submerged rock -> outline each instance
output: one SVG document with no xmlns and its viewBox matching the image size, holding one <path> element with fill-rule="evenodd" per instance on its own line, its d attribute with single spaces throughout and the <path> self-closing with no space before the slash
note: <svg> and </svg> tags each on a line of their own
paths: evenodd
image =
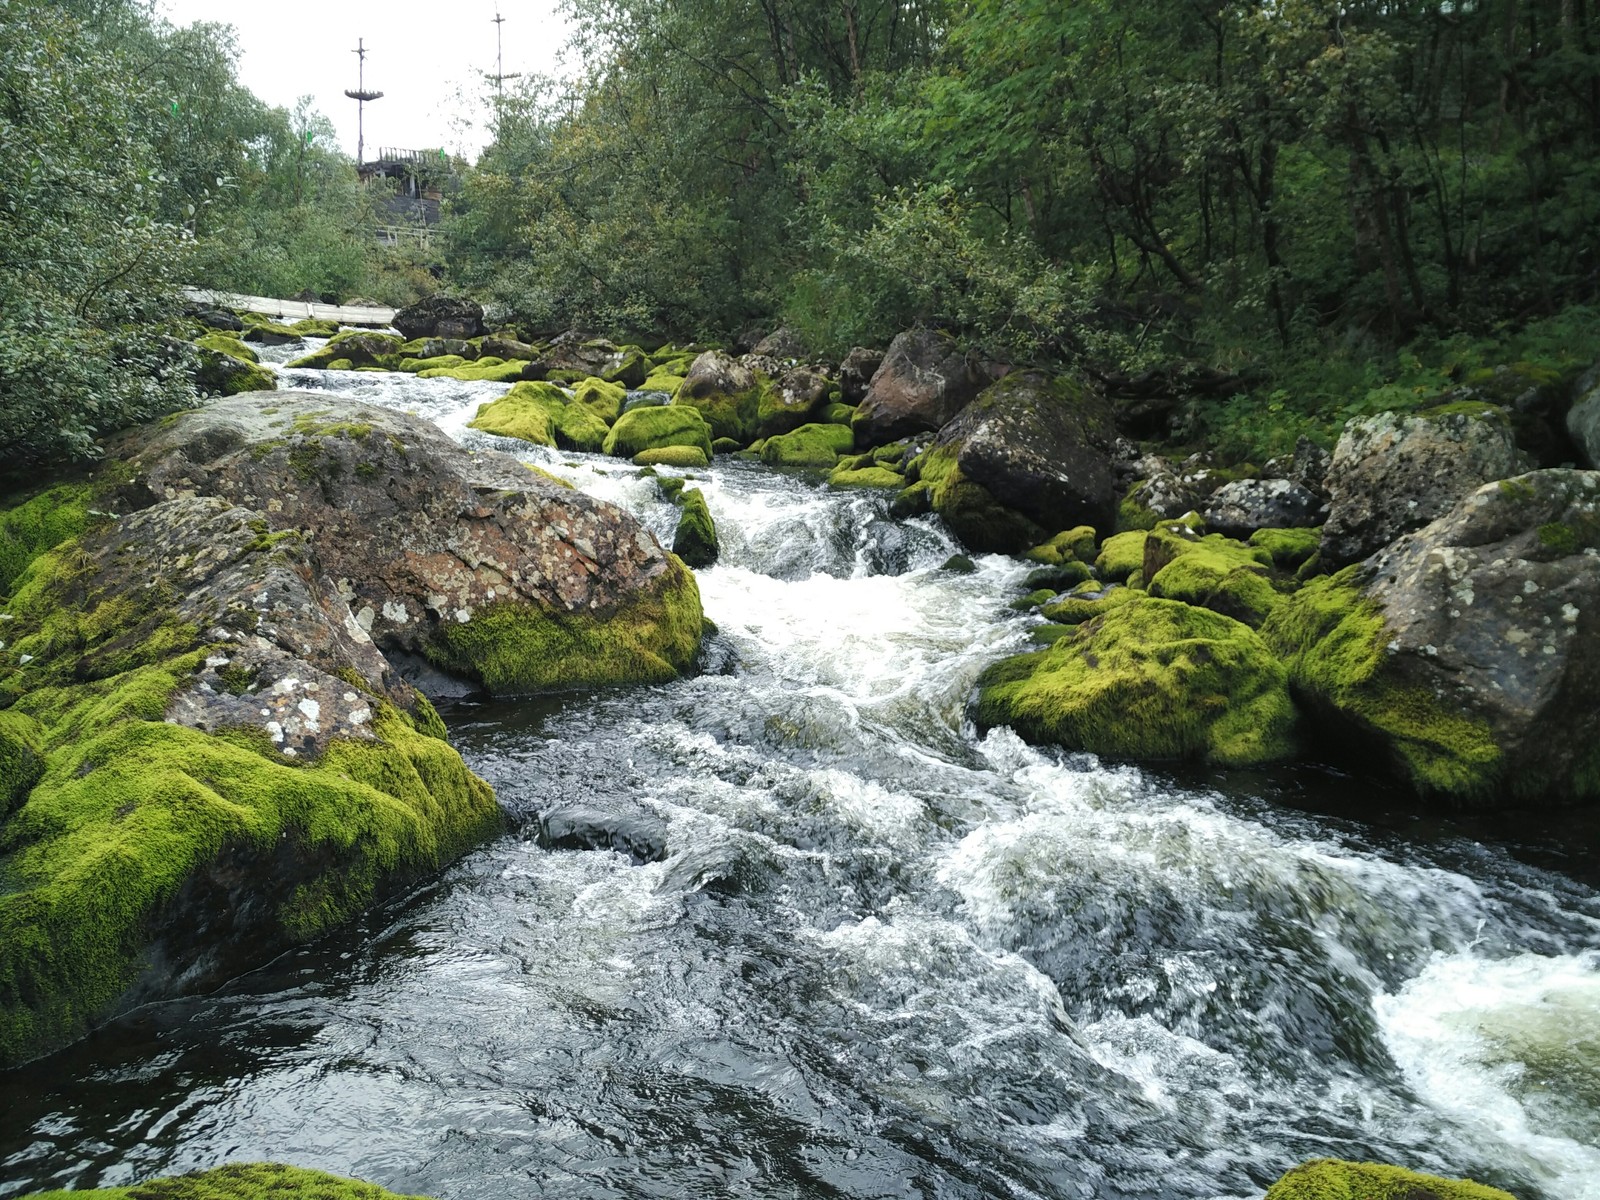
<svg viewBox="0 0 1600 1200">
<path fill-rule="evenodd" d="M 1432 413 L 1405 415 L 1389 412 L 1348 422 L 1325 475 L 1330 502 L 1322 543 L 1323 558 L 1331 565 L 1343 565 L 1366 558 L 1402 534 L 1422 527 L 1448 511 L 1465 495 L 1482 484 L 1517 474 L 1520 461 L 1507 417 L 1502 409 L 1483 404 L 1468 404 Z"/>
<path fill-rule="evenodd" d="M 1594 714 L 1600 707 L 1600 473 L 1553 469 L 1482 486 L 1434 523 L 1401 538 L 1366 562 L 1313 582 L 1285 600 L 1263 627 L 1263 635 L 1287 661 L 1296 689 L 1363 760 L 1379 760 L 1423 794 L 1478 806 L 1579 801 L 1600 797 L 1600 744 L 1594 736 Z"/>
</svg>

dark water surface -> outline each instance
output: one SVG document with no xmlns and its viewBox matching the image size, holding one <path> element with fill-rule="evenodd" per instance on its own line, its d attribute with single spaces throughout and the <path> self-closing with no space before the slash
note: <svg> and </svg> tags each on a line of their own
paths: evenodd
<svg viewBox="0 0 1600 1200">
<path fill-rule="evenodd" d="M 1528 1200 L 1600 1199 L 1600 912 L 1591 856 L 1544 829 L 1401 819 L 1380 788 L 1326 771 L 1166 775 L 1028 747 L 1003 729 L 981 737 L 963 720 L 971 685 L 984 664 L 1022 644 L 1028 620 L 1004 608 L 1026 569 L 996 557 L 965 578 L 935 569 L 955 549 L 934 522 L 890 523 L 880 502 L 735 463 L 700 480 L 725 541 L 723 562 L 699 576 L 708 614 L 719 626 L 703 675 L 663 687 L 460 708 L 447 714 L 462 752 L 518 819 L 518 831 L 475 853 L 420 892 L 213 995 L 149 1009 L 42 1063 L 0 1076 L 0 1197 L 51 1186 L 112 1184 L 239 1159 L 281 1159 L 438 1197 L 1251 1197 L 1294 1162 L 1321 1155 L 1384 1160 L 1500 1184 Z M 294 383 L 334 387 L 433 416 L 454 433 L 496 386 L 305 372 Z M 543 454 L 540 460 L 669 534 L 674 511 L 626 466 Z M 543 849 L 544 833 L 610 831 L 617 849 Z"/>
</svg>

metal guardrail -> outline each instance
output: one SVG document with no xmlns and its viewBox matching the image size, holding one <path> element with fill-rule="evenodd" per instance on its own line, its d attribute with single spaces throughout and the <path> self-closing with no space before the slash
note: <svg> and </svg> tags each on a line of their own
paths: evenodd
<svg viewBox="0 0 1600 1200">
<path fill-rule="evenodd" d="M 188 300 L 231 308 L 257 312 L 281 321 L 293 321 L 308 318 L 336 321 L 343 325 L 380 328 L 391 325 L 397 310 L 389 307 L 375 306 L 343 306 L 296 300 L 288 300 L 185 287 L 179 290 Z"/>
</svg>

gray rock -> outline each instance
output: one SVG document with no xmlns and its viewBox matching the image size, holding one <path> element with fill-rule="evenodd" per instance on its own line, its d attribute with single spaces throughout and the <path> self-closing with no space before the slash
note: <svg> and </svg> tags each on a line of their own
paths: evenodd
<svg viewBox="0 0 1600 1200">
<path fill-rule="evenodd" d="M 815 419 L 827 402 L 830 382 L 826 375 L 813 368 L 801 366 L 785 370 L 762 395 L 758 407 L 756 437 L 764 438 L 787 433 Z"/>
<path fill-rule="evenodd" d="M 843 403 L 857 405 L 864 398 L 871 380 L 883 362 L 885 355 L 883 351 L 857 347 L 850 350 L 840 365 L 839 378 Z"/>
<path fill-rule="evenodd" d="M 1250 479 L 1224 484 L 1206 500 L 1201 510 L 1209 530 L 1233 538 L 1245 538 L 1259 529 L 1307 528 L 1322 524 L 1328 514 L 1325 502 L 1301 485 L 1286 479 Z"/>
<path fill-rule="evenodd" d="M 1566 418 L 1567 431 L 1585 466 L 1593 468 L 1600 467 L 1600 364 L 1580 378 L 1574 389 L 1574 398 Z"/>
<path fill-rule="evenodd" d="M 802 339 L 797 331 L 787 326 L 782 326 L 756 343 L 752 349 L 752 354 L 769 358 L 793 360 L 803 357 L 806 352 Z"/>
<path fill-rule="evenodd" d="M 732 438 L 746 444 L 753 440 L 758 417 L 758 378 L 751 368 L 722 351 L 710 350 L 696 356 L 673 402 L 696 408 L 711 427 L 713 438 Z"/>
<path fill-rule="evenodd" d="M 1387 412 L 1349 422 L 1341 435 L 1326 475 L 1330 505 L 1322 543 L 1323 560 L 1334 566 L 1365 559 L 1402 534 L 1422 527 L 1450 510 L 1465 495 L 1485 483 L 1516 474 L 1523 467 L 1504 411 L 1486 406 L 1462 412 L 1410 415 Z"/>
<path fill-rule="evenodd" d="M 398 310 L 392 324 L 408 340 L 426 337 L 436 337 L 470 339 L 484 334 L 483 310 L 476 302 L 463 298 L 434 295 Z"/>
<path fill-rule="evenodd" d="M 947 336 L 928 330 L 916 330 L 897 335 L 872 378 L 852 423 L 859 447 L 868 448 L 898 440 L 914 433 L 940 430 L 976 397 L 981 383 L 968 360 Z"/>
</svg>

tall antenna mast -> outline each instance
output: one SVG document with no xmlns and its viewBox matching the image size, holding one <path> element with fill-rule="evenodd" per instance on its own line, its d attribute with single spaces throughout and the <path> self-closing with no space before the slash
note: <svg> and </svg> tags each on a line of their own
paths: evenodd
<svg viewBox="0 0 1600 1200">
<path fill-rule="evenodd" d="M 503 92 L 503 80 L 510 78 L 519 78 L 521 73 L 512 73 L 508 74 L 503 71 L 503 26 L 505 19 L 497 10 L 493 23 L 497 25 L 497 70 L 493 78 L 496 85 L 498 100 Z"/>
<path fill-rule="evenodd" d="M 364 160 L 364 104 L 369 101 L 374 101 L 383 97 L 383 91 L 369 91 L 364 88 L 364 60 L 367 53 L 364 48 L 364 39 L 358 38 L 358 47 L 352 52 L 358 54 L 358 88 L 354 90 L 345 90 L 345 96 L 358 100 L 358 142 L 357 163 L 358 169 Z"/>
</svg>

